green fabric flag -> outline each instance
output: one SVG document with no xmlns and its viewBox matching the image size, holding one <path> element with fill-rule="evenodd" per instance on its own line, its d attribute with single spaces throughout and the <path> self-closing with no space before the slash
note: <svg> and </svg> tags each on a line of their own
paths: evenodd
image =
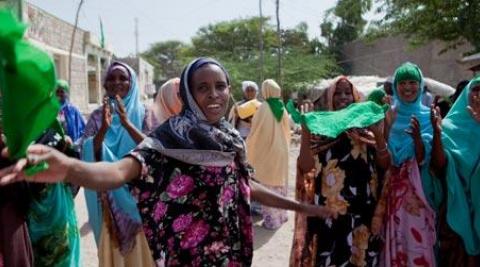
<svg viewBox="0 0 480 267">
<path fill-rule="evenodd" d="M 286 109 L 289 114 L 291 115 L 292 119 L 296 124 L 300 124 L 302 121 L 302 115 L 295 107 L 291 98 L 287 103 L 286 105 Z"/>
<path fill-rule="evenodd" d="M 383 106 L 383 100 L 386 95 L 385 90 L 384 92 L 383 87 L 379 87 L 375 89 L 368 95 L 367 100 L 371 101 L 381 106 Z"/>
<path fill-rule="evenodd" d="M 303 114 L 301 114 L 294 108 L 292 103 L 287 104 L 287 109 L 292 116 L 292 118 L 296 117 L 296 118 L 300 117 L 300 122 L 304 124 L 312 134 L 320 135 L 332 138 L 335 138 L 342 133 L 353 128 L 364 128 L 374 124 L 385 118 L 385 109 L 382 107 L 371 101 L 366 102 L 356 103 L 350 105 L 346 108 L 338 111 L 328 111 L 310 112 Z"/>
<path fill-rule="evenodd" d="M 279 98 L 269 97 L 271 98 L 266 99 L 266 101 L 268 104 L 275 118 L 278 122 L 280 122 L 283 116 L 285 108 L 283 103 L 281 99 Z"/>
<path fill-rule="evenodd" d="M 335 138 L 339 135 L 347 130 L 354 128 L 364 128 L 374 124 L 381 120 L 385 117 L 384 109 L 380 106 L 370 101 L 351 104 L 347 108 L 337 111 L 332 111 L 310 112 L 303 115 L 303 119 L 307 127 L 311 133 L 318 135 L 326 136 L 331 138 Z"/>
<path fill-rule="evenodd" d="M 100 42 L 101 48 L 105 48 L 105 39 L 103 25 L 101 18 L 100 19 L 100 31 L 101 35 L 100 38 Z"/>
<path fill-rule="evenodd" d="M 4 9 L 0 9 L 0 88 L 3 99 L 3 127 L 11 158 L 18 159 L 26 156 L 26 150 L 29 145 L 40 137 L 43 132 L 52 125 L 55 120 L 60 107 L 55 95 L 56 78 L 54 64 L 49 55 L 23 39 L 23 35 L 26 27 L 15 18 L 11 11 Z"/>
</svg>

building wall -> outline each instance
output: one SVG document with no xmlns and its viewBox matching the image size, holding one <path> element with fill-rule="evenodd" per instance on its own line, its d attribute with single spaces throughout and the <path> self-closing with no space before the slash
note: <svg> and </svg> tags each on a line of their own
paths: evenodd
<svg viewBox="0 0 480 267">
<path fill-rule="evenodd" d="M 74 26 L 50 14 L 31 4 L 26 3 L 24 9 L 25 14 L 24 17 L 25 21 L 29 26 L 26 36 L 31 42 L 48 52 L 53 58 L 56 64 L 57 78 L 68 80 L 68 75 L 70 42 Z M 87 81 L 86 56 L 84 52 L 84 36 L 86 32 L 81 29 L 77 29 L 73 48 L 72 59 L 72 74 L 70 88 L 70 100 L 84 112 L 88 112 L 88 95 L 86 91 L 87 85 Z"/>
<path fill-rule="evenodd" d="M 387 76 L 392 75 L 396 68 L 404 62 L 410 61 L 419 65 L 424 75 L 448 84 L 454 86 L 461 80 L 471 78 L 473 74 L 460 63 L 464 53 L 470 51 L 472 47 L 468 45 L 461 46 L 454 50 L 450 50 L 444 53 L 439 54 L 445 46 L 442 42 L 436 41 L 415 49 L 409 47 L 407 40 L 401 37 L 386 37 L 378 40 L 372 43 L 366 43 L 362 41 L 355 41 L 349 44 L 344 47 L 343 54 L 345 59 L 341 62 L 347 65 L 351 75 L 370 75 Z"/>
<path fill-rule="evenodd" d="M 145 60 L 140 57 L 128 57 L 126 58 L 119 58 L 118 60 L 123 62 L 127 64 L 133 68 L 137 74 L 137 80 L 139 88 L 143 97 L 147 97 L 153 95 L 155 92 L 155 86 L 153 82 L 154 72 L 154 67 Z"/>
<path fill-rule="evenodd" d="M 103 92 L 101 80 L 102 74 L 110 62 L 113 53 L 108 48 L 102 48 L 96 37 L 90 32 L 77 28 L 72 53 L 72 57 L 70 87 L 70 99 L 86 116 L 100 105 Z M 69 53 L 74 26 L 39 8 L 29 3 L 25 3 L 23 7 L 23 19 L 29 26 L 26 36 L 31 42 L 48 52 L 54 58 L 58 78 L 68 80 L 69 72 Z M 93 58 L 93 62 L 88 61 Z"/>
</svg>

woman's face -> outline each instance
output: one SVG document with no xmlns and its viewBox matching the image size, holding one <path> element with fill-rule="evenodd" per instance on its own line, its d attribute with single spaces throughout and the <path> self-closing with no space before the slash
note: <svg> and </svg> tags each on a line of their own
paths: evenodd
<svg viewBox="0 0 480 267">
<path fill-rule="evenodd" d="M 414 80 L 403 80 L 405 81 L 401 81 L 397 82 L 397 93 L 400 99 L 404 102 L 414 102 L 417 98 L 417 96 L 419 92 L 419 82 Z"/>
<path fill-rule="evenodd" d="M 214 124 L 220 121 L 221 118 L 225 115 L 229 98 L 230 88 L 228 84 L 226 76 L 222 69 L 218 66 L 213 64 L 207 64 L 196 70 L 192 76 L 191 92 L 197 104 L 207 119 L 208 123 Z"/>
<path fill-rule="evenodd" d="M 119 95 L 122 99 L 123 98 L 127 95 L 130 88 L 130 78 L 127 69 L 123 67 L 119 68 L 118 67 L 109 73 L 106 79 L 105 88 L 108 96 L 113 98 L 115 95 Z"/>
<path fill-rule="evenodd" d="M 255 98 L 257 94 L 257 92 L 255 88 L 251 86 L 250 86 L 245 89 L 244 96 L 247 101 L 251 100 Z"/>
<path fill-rule="evenodd" d="M 339 110 L 344 108 L 348 106 L 354 102 L 354 98 L 351 84 L 347 81 L 345 80 L 341 80 L 337 83 L 336 87 L 335 92 L 333 96 L 333 106 L 334 110 Z"/>
<path fill-rule="evenodd" d="M 480 113 L 480 84 L 478 85 L 477 85 L 470 90 L 469 97 L 469 104 L 473 110 Z"/>
</svg>

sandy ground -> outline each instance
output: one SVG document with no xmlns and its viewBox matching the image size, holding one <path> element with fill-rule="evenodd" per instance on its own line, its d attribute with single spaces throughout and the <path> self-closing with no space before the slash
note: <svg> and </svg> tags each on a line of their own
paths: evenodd
<svg viewBox="0 0 480 267">
<path fill-rule="evenodd" d="M 268 266 L 277 267 L 284 267 L 288 266 L 293 232 L 293 212 L 289 212 L 289 221 L 276 231 L 267 230 L 261 227 L 262 222 L 261 217 L 254 217 L 254 249 L 253 266 L 260 267 Z M 91 229 L 87 222 L 87 213 L 85 203 L 83 190 L 81 190 L 75 200 L 76 204 L 77 216 L 81 234 L 81 251 L 83 264 L 80 266 L 90 267 L 94 267 L 98 266 L 96 247 Z M 299 151 L 298 147 L 292 147 L 290 151 L 290 157 L 289 166 L 290 164 L 289 188 L 288 193 L 289 197 L 294 197 L 295 176 L 295 163 Z"/>
</svg>

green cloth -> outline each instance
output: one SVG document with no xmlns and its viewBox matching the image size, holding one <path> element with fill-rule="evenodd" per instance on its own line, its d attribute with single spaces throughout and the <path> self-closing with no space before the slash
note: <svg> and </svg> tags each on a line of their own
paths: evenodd
<svg viewBox="0 0 480 267">
<path fill-rule="evenodd" d="M 34 258 L 36 267 L 50 266 L 61 267 L 74 267 L 81 266 L 80 259 L 80 238 L 72 193 L 69 185 L 60 183 L 44 185 L 46 186 L 38 195 L 34 195 L 31 201 L 28 212 L 28 223 L 29 235 L 33 246 Z"/>
<path fill-rule="evenodd" d="M 57 79 L 57 84 L 56 88 L 61 88 L 66 92 L 68 93 L 70 90 L 68 82 L 65 80 L 59 79 L 58 81 Z"/>
<path fill-rule="evenodd" d="M 26 148 L 43 133 L 55 120 L 60 107 L 54 93 L 56 82 L 54 63 L 48 54 L 23 39 L 23 35 L 26 27 L 16 19 L 10 11 L 5 9 L 0 9 L 0 88 L 3 98 L 3 126 L 11 158 L 16 159 L 26 156 Z"/>
<path fill-rule="evenodd" d="M 469 255 L 476 255 L 480 254 L 480 143 L 478 139 L 480 135 L 480 123 L 476 122 L 467 109 L 469 102 L 468 98 L 472 88 L 476 85 L 480 84 L 480 76 L 470 82 L 455 103 L 447 115 L 442 122 L 442 141 L 445 153 L 448 161 L 446 169 L 447 223 L 462 239 L 464 243 L 466 251 Z M 442 200 L 443 193 L 437 185 L 435 194 L 430 194 L 430 196 L 438 207 Z M 440 179 L 434 179 L 438 184 Z"/>
<path fill-rule="evenodd" d="M 278 122 L 280 122 L 282 118 L 284 113 L 285 107 L 282 100 L 279 98 L 269 97 L 271 98 L 266 99 L 266 101 L 268 104 L 275 118 Z"/>
<path fill-rule="evenodd" d="M 408 62 L 403 64 L 396 70 L 394 80 L 397 81 L 401 81 L 412 80 L 417 81 L 420 83 L 422 80 L 422 75 L 419 71 L 418 67 L 414 64 Z"/>
<path fill-rule="evenodd" d="M 346 131 L 353 128 L 364 128 L 374 124 L 385 118 L 385 108 L 378 105 L 371 101 L 366 101 L 368 102 L 354 103 L 346 108 L 338 111 L 329 111 L 309 112 L 302 115 L 298 110 L 293 107 L 293 103 L 289 102 L 287 105 L 287 109 L 296 123 L 299 119 L 299 121 L 305 125 L 306 125 L 310 132 L 314 134 L 334 138 Z"/>
<path fill-rule="evenodd" d="M 383 87 L 379 87 L 375 89 L 368 95 L 367 100 L 371 101 L 381 106 L 385 105 L 384 104 L 383 100 L 386 95 L 385 90 L 384 92 Z"/>
<path fill-rule="evenodd" d="M 302 121 L 302 115 L 295 107 L 292 99 L 291 99 L 287 102 L 286 107 L 286 109 L 289 114 L 291 115 L 292 119 L 296 124 L 300 124 Z"/>
</svg>

